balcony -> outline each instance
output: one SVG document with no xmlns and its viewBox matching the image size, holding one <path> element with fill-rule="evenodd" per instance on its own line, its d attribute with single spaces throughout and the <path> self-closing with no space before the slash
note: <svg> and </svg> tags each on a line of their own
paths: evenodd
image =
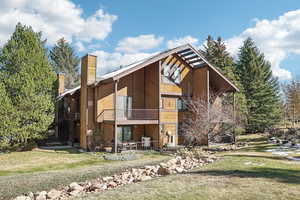
<svg viewBox="0 0 300 200">
<path fill-rule="evenodd" d="M 117 109 L 117 120 L 118 124 L 122 125 L 123 124 L 158 124 L 159 109 L 129 109 L 127 110 Z M 97 121 L 100 122 L 113 122 L 115 119 L 114 114 L 115 116 L 115 110 L 113 109 L 106 109 L 99 115 Z"/>
<path fill-rule="evenodd" d="M 74 120 L 75 121 L 80 120 L 80 113 L 66 113 L 65 115 L 65 119 L 70 120 Z"/>
</svg>

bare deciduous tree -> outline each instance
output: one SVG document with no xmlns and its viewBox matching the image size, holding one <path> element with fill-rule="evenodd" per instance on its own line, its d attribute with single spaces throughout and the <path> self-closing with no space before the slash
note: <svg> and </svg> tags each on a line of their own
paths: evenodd
<svg viewBox="0 0 300 200">
<path fill-rule="evenodd" d="M 207 98 L 188 99 L 184 99 L 184 103 L 186 104 L 188 111 L 185 115 L 183 122 L 181 126 L 181 131 L 186 143 L 189 145 L 208 145 L 208 139 L 213 137 L 220 133 L 216 129 L 220 128 L 224 124 L 234 124 L 233 115 L 233 109 L 232 105 L 226 104 L 228 105 L 222 105 L 222 102 L 218 102 L 220 101 L 222 95 L 218 94 L 211 94 L 208 103 Z"/>
</svg>

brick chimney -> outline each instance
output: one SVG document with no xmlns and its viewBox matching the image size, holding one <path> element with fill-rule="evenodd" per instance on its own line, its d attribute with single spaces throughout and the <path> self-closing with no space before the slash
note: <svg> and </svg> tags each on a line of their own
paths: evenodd
<svg viewBox="0 0 300 200">
<path fill-rule="evenodd" d="M 64 84 L 65 78 L 65 74 L 63 73 L 59 73 L 57 74 L 58 80 L 58 95 L 60 95 L 64 92 L 65 88 L 65 82 Z"/>
<path fill-rule="evenodd" d="M 92 55 L 87 54 L 86 56 L 82 57 L 81 62 L 81 80 L 80 101 L 80 147 L 84 149 L 87 149 L 87 140 L 88 124 L 89 120 L 88 118 L 89 114 L 89 110 L 88 103 L 89 92 L 91 92 L 94 90 L 88 89 L 88 85 L 95 83 L 96 79 L 96 77 L 97 57 Z"/>
</svg>

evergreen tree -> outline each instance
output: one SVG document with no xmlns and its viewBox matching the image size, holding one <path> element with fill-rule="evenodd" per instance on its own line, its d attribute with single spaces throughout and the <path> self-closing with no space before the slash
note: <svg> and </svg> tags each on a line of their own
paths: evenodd
<svg viewBox="0 0 300 200">
<path fill-rule="evenodd" d="M 69 43 L 64 40 L 62 37 L 52 49 L 50 52 L 50 56 L 51 62 L 54 67 L 56 72 L 58 73 L 60 72 L 64 72 L 65 74 L 65 84 L 66 88 L 72 88 L 78 85 L 79 83 L 79 74 L 78 72 L 80 59 L 75 55 L 74 50 L 69 44 Z"/>
<path fill-rule="evenodd" d="M 240 50 L 237 63 L 236 72 L 243 87 L 242 87 L 246 97 L 248 114 L 247 115 L 247 132 L 262 132 L 267 129 L 279 122 L 282 116 L 281 113 L 282 109 L 279 93 L 279 87 L 278 80 L 273 77 L 270 63 L 266 61 L 264 56 L 255 45 L 252 39 L 250 38 L 245 40 L 243 45 Z"/>
<path fill-rule="evenodd" d="M 17 126 L 18 120 L 15 111 L 7 94 L 6 91 L 4 84 L 0 81 L 0 100 L 1 98 L 0 105 L 0 150 L 4 150 L 7 148 L 9 148 L 11 140 L 15 137 L 18 131 L 17 130 Z"/>
<path fill-rule="evenodd" d="M 226 48 L 226 46 L 224 42 L 221 37 L 218 37 L 216 41 L 210 36 L 209 35 L 206 41 L 206 45 L 204 45 L 204 50 L 200 50 L 207 60 L 223 73 L 226 77 L 234 83 L 238 88 L 242 88 L 242 87 L 235 73 L 235 64 L 233 59 L 230 55 Z M 236 94 L 236 104 L 237 118 L 238 116 L 240 122 L 243 123 L 245 122 L 244 116 L 246 115 L 247 111 L 245 95 L 241 92 Z M 232 104 L 232 99 L 233 95 L 231 94 L 227 94 L 223 99 L 223 103 L 228 105 Z"/>
<path fill-rule="evenodd" d="M 36 139 L 43 138 L 49 126 L 53 122 L 54 116 L 54 97 L 55 92 L 54 87 L 56 79 L 56 75 L 48 61 L 47 52 L 44 46 L 45 42 L 41 40 L 41 33 L 34 32 L 31 27 L 24 26 L 18 23 L 14 32 L 10 39 L 4 46 L 0 55 L 0 67 L 1 79 L 5 86 L 7 95 L 13 107 L 18 120 L 17 126 L 18 132 L 13 138 L 14 142 L 26 145 L 28 141 Z"/>
</svg>

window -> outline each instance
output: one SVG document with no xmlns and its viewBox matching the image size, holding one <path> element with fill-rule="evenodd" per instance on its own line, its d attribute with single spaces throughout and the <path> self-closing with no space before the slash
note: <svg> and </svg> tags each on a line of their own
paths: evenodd
<svg viewBox="0 0 300 200">
<path fill-rule="evenodd" d="M 177 83 L 175 84 L 180 84 L 181 80 L 181 67 L 179 65 L 175 64 L 172 65 L 172 69 L 170 65 L 164 64 L 163 65 L 163 73 L 162 80 L 163 82 L 168 84 L 172 84 Z"/>
<path fill-rule="evenodd" d="M 173 76 L 174 80 L 174 81 L 176 84 L 180 84 L 181 80 L 180 67 L 178 67 L 175 71 Z"/>
<path fill-rule="evenodd" d="M 177 101 L 177 109 L 183 111 L 187 110 L 188 108 L 186 104 L 182 99 L 178 98 Z"/>
<path fill-rule="evenodd" d="M 170 66 L 166 64 L 163 64 L 163 74 L 165 77 L 169 77 L 170 73 L 169 75 L 170 71 Z"/>
</svg>

